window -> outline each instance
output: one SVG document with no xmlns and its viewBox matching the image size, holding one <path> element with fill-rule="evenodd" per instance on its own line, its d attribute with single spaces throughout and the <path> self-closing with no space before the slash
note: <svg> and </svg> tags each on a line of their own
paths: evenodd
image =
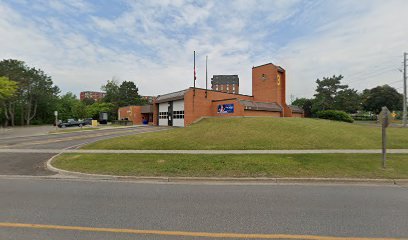
<svg viewBox="0 0 408 240">
<path fill-rule="evenodd" d="M 235 94 L 235 84 L 233 84 L 233 91 Z"/>
<path fill-rule="evenodd" d="M 229 85 L 227 85 L 226 87 L 227 93 L 229 90 Z"/>
<path fill-rule="evenodd" d="M 159 112 L 159 119 L 167 119 L 168 115 L 168 112 Z"/>
<path fill-rule="evenodd" d="M 176 119 L 184 119 L 184 111 L 174 111 L 173 114 L 173 118 Z"/>
<path fill-rule="evenodd" d="M 216 91 L 218 91 L 218 85 L 216 85 Z"/>
<path fill-rule="evenodd" d="M 223 85 L 221 85 L 221 91 L 223 91 Z"/>
</svg>

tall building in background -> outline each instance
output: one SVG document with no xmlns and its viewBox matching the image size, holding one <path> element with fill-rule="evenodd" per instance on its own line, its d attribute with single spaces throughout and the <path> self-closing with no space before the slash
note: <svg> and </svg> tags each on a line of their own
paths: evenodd
<svg viewBox="0 0 408 240">
<path fill-rule="evenodd" d="M 239 94 L 239 79 L 238 75 L 213 75 L 212 79 L 211 80 L 211 88 L 212 90 L 227 93 Z"/>
<path fill-rule="evenodd" d="M 96 101 L 98 101 L 105 97 L 106 93 L 102 92 L 88 91 L 82 91 L 84 92 L 80 92 L 80 100 L 84 100 L 85 98 L 94 99 Z"/>
</svg>

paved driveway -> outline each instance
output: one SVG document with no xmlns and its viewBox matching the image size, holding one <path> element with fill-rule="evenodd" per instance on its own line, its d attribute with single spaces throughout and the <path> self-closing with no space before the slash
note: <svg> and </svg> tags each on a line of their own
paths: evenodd
<svg viewBox="0 0 408 240">
<path fill-rule="evenodd" d="M 35 136 L 17 137 L 7 138 L 0 139 L 0 149 L 59 149 L 76 148 L 78 145 L 114 137 L 165 130 L 169 128 L 147 126 L 139 126 L 135 127 L 89 131 L 60 134 Z M 55 154 L 51 153 L 0 153 L 0 175 L 22 175 L 41 176 L 56 174 L 46 169 L 45 162 Z"/>
</svg>

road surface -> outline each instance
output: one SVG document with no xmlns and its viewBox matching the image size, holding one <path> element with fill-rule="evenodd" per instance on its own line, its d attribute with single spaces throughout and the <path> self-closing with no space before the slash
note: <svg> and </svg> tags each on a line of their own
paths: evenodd
<svg viewBox="0 0 408 240">
<path fill-rule="evenodd" d="M 79 145 L 104 139 L 120 136 L 156 131 L 165 130 L 165 127 L 139 126 L 134 127 L 123 128 L 76 132 L 60 134 L 55 134 L 36 136 L 16 137 L 0 138 L 0 149 L 61 149 L 74 148 Z M 41 176 L 56 174 L 46 169 L 45 162 L 55 154 L 43 153 L 0 153 L 0 175 L 20 175 Z"/>
<path fill-rule="evenodd" d="M 328 239 L 321 236 L 342 237 L 338 239 L 381 238 L 401 238 L 408 237 L 408 189 L 398 186 L 296 185 L 226 185 L 145 183 L 72 180 L 30 179 L 15 179 L 2 177 L 0 181 L 0 212 L 0 239 L 171 239 L 224 239 L 220 237 L 230 236 L 234 239 L 248 239 L 240 234 L 263 234 L 271 239 L 275 239 L 282 234 L 290 239 L 305 239 L 302 237 L 314 237 L 308 239 Z M 36 226 L 28 225 L 21 226 L 17 224 L 40 224 Z M 195 237 L 189 237 L 189 234 L 199 234 Z M 107 232 L 97 232 L 104 228 Z M 74 228 L 67 231 L 67 227 Z"/>
</svg>

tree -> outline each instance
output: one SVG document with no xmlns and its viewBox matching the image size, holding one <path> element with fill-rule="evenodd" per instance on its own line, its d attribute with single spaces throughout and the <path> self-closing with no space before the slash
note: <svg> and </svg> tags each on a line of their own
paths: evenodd
<svg viewBox="0 0 408 240">
<path fill-rule="evenodd" d="M 328 78 L 324 77 L 323 80 L 317 79 L 316 81 L 317 85 L 315 97 L 315 101 L 313 107 L 313 112 L 316 112 L 321 110 L 325 110 L 334 109 L 335 107 L 335 100 L 338 95 L 339 91 L 349 88 L 348 87 L 347 85 L 341 85 L 340 82 L 343 77 L 342 75 L 336 76 L 334 75 L 330 78 Z"/>
<path fill-rule="evenodd" d="M 57 108 L 59 119 L 65 121 L 70 118 L 74 118 L 75 112 L 75 111 L 74 107 L 80 102 L 74 94 L 70 92 L 68 92 L 60 97 L 58 100 L 57 104 Z"/>
<path fill-rule="evenodd" d="M 5 101 L 5 100 L 10 98 L 15 95 L 15 94 L 17 90 L 17 82 L 9 80 L 7 77 L 0 77 L 0 101 Z"/>
<path fill-rule="evenodd" d="M 81 102 L 85 104 L 83 105 L 87 105 L 86 106 L 94 104 L 96 101 L 92 98 L 84 98 Z"/>
<path fill-rule="evenodd" d="M 109 114 L 110 116 L 112 116 L 114 110 L 115 112 L 115 108 L 114 104 L 110 103 L 106 103 L 102 102 L 102 103 L 97 102 L 91 105 L 86 108 L 87 109 L 86 112 L 87 116 L 97 119 L 99 118 L 99 113 L 104 112 L 110 113 Z"/>
<path fill-rule="evenodd" d="M 348 113 L 355 113 L 359 110 L 361 109 L 361 95 L 354 89 L 350 89 L 346 89 L 340 90 L 335 98 L 334 104 L 333 105 L 333 109 L 338 110 L 344 111 Z"/>
<path fill-rule="evenodd" d="M 307 117 L 311 117 L 312 115 L 312 108 L 314 100 L 315 99 L 300 98 L 296 98 L 291 104 L 302 108 L 304 112 L 304 116 Z"/>
<path fill-rule="evenodd" d="M 120 101 L 119 103 L 119 107 L 133 105 L 144 105 L 144 101 L 142 101 L 141 97 L 138 93 L 138 89 L 133 81 L 125 81 L 123 82 L 122 82 L 119 88 L 119 96 Z"/>
<path fill-rule="evenodd" d="M 119 103 L 120 99 L 119 85 L 116 79 L 113 78 L 112 80 L 108 80 L 106 85 L 103 85 L 101 89 L 106 93 L 105 97 L 103 99 L 104 102 L 112 103 L 112 104 L 116 105 Z"/>
<path fill-rule="evenodd" d="M 0 76 L 3 76 L 17 83 L 17 90 L 15 96 L 3 103 L 4 112 L 7 113 L 6 122 L 10 122 L 12 126 L 14 126 L 16 118 L 19 118 L 21 126 L 25 124 L 29 125 L 36 116 L 48 116 L 49 108 L 39 108 L 39 106 L 48 106 L 56 97 L 59 92 L 59 88 L 53 85 L 52 79 L 39 69 L 29 67 L 22 61 L 11 59 L 0 61 Z M 37 120 L 43 120 L 38 118 L 37 118 Z"/>
<path fill-rule="evenodd" d="M 387 85 L 379 86 L 371 89 L 364 89 L 362 96 L 362 101 L 363 109 L 367 111 L 371 111 L 377 114 L 380 112 L 382 107 L 385 106 L 391 111 L 395 111 L 402 110 L 403 96 L 394 88 Z"/>
</svg>

